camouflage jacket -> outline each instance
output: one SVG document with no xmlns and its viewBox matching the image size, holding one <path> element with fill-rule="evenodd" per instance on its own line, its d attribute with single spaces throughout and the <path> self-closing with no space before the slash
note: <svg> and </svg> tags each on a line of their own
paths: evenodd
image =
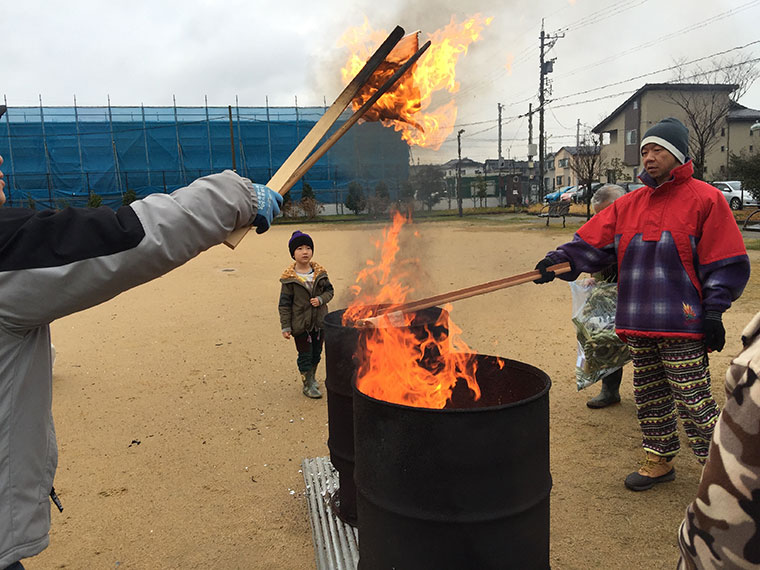
<svg viewBox="0 0 760 570">
<path fill-rule="evenodd" d="M 727 400 L 714 432 L 709 455 L 703 471 L 696 498 L 689 506 L 679 531 L 679 543 L 681 554 L 678 569 L 729 568 L 758 568 L 760 564 L 760 384 L 757 380 L 760 370 L 760 312 L 742 332 L 743 351 L 732 361 L 726 375 Z"/>
</svg>

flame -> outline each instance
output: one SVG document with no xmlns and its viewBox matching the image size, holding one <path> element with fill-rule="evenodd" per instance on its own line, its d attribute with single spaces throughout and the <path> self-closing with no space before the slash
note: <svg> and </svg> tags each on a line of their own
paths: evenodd
<svg viewBox="0 0 760 570">
<path fill-rule="evenodd" d="M 476 401 L 481 395 L 476 379 L 477 361 L 473 353 L 460 337 L 461 330 L 450 320 L 448 305 L 434 323 L 417 324 L 414 314 L 401 314 L 402 323 L 381 322 L 379 326 L 360 330 L 357 376 L 357 388 L 363 393 L 377 399 L 404 405 L 436 409 L 442 409 L 451 397 L 453 388 L 461 378 L 466 382 Z M 350 325 L 358 319 L 374 316 L 379 305 L 391 309 L 407 300 L 413 289 L 409 283 L 419 274 L 418 259 L 400 259 L 402 230 L 412 219 L 395 212 L 391 226 L 383 230 L 383 240 L 374 242 L 380 256 L 380 261 L 367 260 L 352 289 L 356 297 L 343 314 L 343 325 Z M 410 237 L 415 239 L 420 236 L 415 230 Z"/>
<path fill-rule="evenodd" d="M 454 76 L 459 57 L 466 54 L 471 43 L 478 40 L 483 29 L 490 24 L 493 18 L 476 15 L 461 23 L 457 23 L 453 17 L 448 25 L 428 36 L 431 46 L 414 66 L 412 72 L 405 75 L 393 90 L 383 95 L 364 116 L 364 120 L 378 121 L 397 130 L 408 144 L 438 150 L 446 138 L 452 133 L 457 116 L 457 107 L 454 98 L 432 109 L 433 96 L 437 93 L 443 91 L 453 94 L 459 90 L 459 83 Z M 347 46 L 351 53 L 345 66 L 341 71 L 344 83 L 348 83 L 359 71 L 378 45 L 388 34 L 384 31 L 373 31 L 366 20 L 362 26 L 348 30 L 341 38 L 341 43 Z M 373 76 L 372 80 L 353 101 L 353 108 L 358 109 L 390 75 L 418 49 L 417 33 L 403 39 L 389 55 Z"/>
</svg>

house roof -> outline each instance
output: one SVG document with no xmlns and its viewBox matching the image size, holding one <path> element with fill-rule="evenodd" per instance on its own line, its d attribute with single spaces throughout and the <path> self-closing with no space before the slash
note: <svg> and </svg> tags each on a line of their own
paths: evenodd
<svg viewBox="0 0 760 570">
<path fill-rule="evenodd" d="M 508 169 L 524 167 L 528 166 L 529 161 L 525 160 L 520 160 L 508 158 L 508 159 L 503 158 L 499 159 L 485 159 L 485 168 L 492 170 L 497 170 L 501 167 L 503 169 Z"/>
<path fill-rule="evenodd" d="M 731 107 L 728 114 L 728 121 L 756 121 L 760 120 L 760 110 L 751 109 L 734 102 Z"/>
<path fill-rule="evenodd" d="M 606 131 L 605 129 L 632 101 L 648 91 L 723 91 L 732 92 L 738 88 L 738 85 L 732 84 L 703 84 L 681 83 L 648 83 L 637 90 L 608 116 L 592 129 L 592 132 L 599 134 Z"/>
<path fill-rule="evenodd" d="M 460 162 L 458 159 L 453 159 L 441 165 L 441 167 L 446 169 L 451 168 L 456 168 L 459 163 L 463 167 L 471 166 L 482 167 L 484 164 L 473 160 L 466 157 L 463 157 Z"/>
<path fill-rule="evenodd" d="M 559 154 L 563 149 L 573 156 L 577 155 L 579 151 L 583 149 L 592 150 L 595 148 L 591 146 L 582 147 L 584 146 L 564 146 L 555 154 Z M 597 146 L 597 151 L 599 150 Z"/>
</svg>

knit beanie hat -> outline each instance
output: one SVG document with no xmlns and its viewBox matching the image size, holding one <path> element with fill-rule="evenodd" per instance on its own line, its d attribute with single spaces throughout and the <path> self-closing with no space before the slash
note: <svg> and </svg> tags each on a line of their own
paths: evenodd
<svg viewBox="0 0 760 570">
<path fill-rule="evenodd" d="M 289 251 L 292 258 L 294 258 L 295 251 L 298 247 L 302 245 L 306 245 L 310 247 L 313 252 L 314 248 L 314 244 L 312 239 L 309 235 L 298 230 L 293 232 L 288 244 Z"/>
<path fill-rule="evenodd" d="M 647 144 L 654 143 L 666 149 L 682 164 L 686 163 L 688 152 L 688 129 L 682 122 L 675 118 L 670 117 L 662 120 L 647 130 L 640 144 L 640 150 Z"/>
</svg>

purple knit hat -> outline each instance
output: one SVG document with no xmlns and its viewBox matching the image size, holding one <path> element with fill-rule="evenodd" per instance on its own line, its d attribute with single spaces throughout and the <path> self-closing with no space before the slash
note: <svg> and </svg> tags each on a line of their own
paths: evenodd
<svg viewBox="0 0 760 570">
<path fill-rule="evenodd" d="M 289 241 L 288 246 L 291 257 L 294 258 L 295 251 L 298 247 L 302 245 L 306 245 L 310 247 L 313 252 L 314 248 L 314 244 L 312 238 L 308 234 L 304 233 L 297 229 L 292 235 Z"/>
</svg>

